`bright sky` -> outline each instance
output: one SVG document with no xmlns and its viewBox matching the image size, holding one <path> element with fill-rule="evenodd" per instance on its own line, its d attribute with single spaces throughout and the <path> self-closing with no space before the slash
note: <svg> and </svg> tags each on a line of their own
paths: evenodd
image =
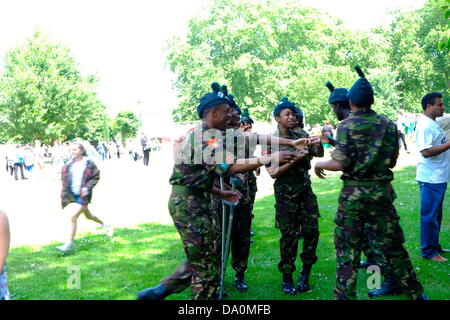
<svg viewBox="0 0 450 320">
<path fill-rule="evenodd" d="M 109 107 L 109 114 L 114 115 L 120 110 L 128 109 L 138 113 L 143 109 L 147 113 L 157 110 L 168 115 L 177 102 L 176 92 L 171 89 L 172 74 L 164 65 L 165 61 L 162 49 L 166 40 L 176 34 L 181 35 L 186 29 L 187 21 L 207 0 L 166 0 L 160 1 L 138 0 L 15 0 L 0 0 L 0 56 L 2 60 L 7 50 L 25 42 L 37 27 L 48 34 L 52 39 L 60 41 L 63 45 L 68 46 L 85 74 L 96 73 L 100 79 L 97 91 L 102 102 Z M 300 0 L 306 5 L 319 8 L 343 19 L 348 26 L 360 29 L 368 29 L 381 20 L 388 7 L 401 7 L 420 8 L 427 0 Z"/>
</svg>

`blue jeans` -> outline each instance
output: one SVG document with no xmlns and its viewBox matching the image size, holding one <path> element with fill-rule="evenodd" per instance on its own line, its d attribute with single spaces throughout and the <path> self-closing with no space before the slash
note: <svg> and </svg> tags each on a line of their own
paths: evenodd
<svg viewBox="0 0 450 320">
<path fill-rule="evenodd" d="M 442 248 L 439 243 L 439 233 L 441 228 L 443 203 L 447 187 L 447 183 L 440 183 L 436 184 L 420 182 L 419 180 L 420 191 L 421 209 L 420 213 L 421 217 L 421 231 L 420 235 L 421 239 L 421 249 L 423 258 L 430 259 L 438 255 L 442 252 Z"/>
</svg>

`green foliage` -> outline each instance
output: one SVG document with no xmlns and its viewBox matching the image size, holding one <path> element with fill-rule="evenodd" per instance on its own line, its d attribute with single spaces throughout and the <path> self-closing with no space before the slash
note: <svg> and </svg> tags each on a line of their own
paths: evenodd
<svg viewBox="0 0 450 320">
<path fill-rule="evenodd" d="M 119 134 L 123 145 L 126 145 L 126 141 L 127 139 L 136 137 L 139 128 L 140 122 L 137 116 L 133 112 L 129 111 L 123 111 L 119 112 L 114 121 L 113 127 L 113 131 L 114 135 Z"/>
<path fill-rule="evenodd" d="M 393 13 L 394 18 L 390 26 L 381 32 L 389 44 L 388 57 L 388 63 L 397 74 L 396 79 L 398 89 L 401 96 L 400 106 L 403 110 L 421 112 L 420 101 L 423 95 L 432 91 L 442 91 L 446 100 L 449 96 L 450 78 L 450 57 L 448 48 L 439 48 L 439 42 L 449 35 L 449 21 L 443 17 L 440 7 L 449 0 L 429 0 L 422 9 L 406 13 L 398 12 Z"/>
<path fill-rule="evenodd" d="M 54 139 L 72 139 L 77 137 L 89 140 L 94 140 L 103 135 L 101 128 L 104 121 L 106 107 L 102 105 L 94 91 L 97 81 L 95 76 L 82 77 L 77 64 L 71 55 L 69 49 L 50 41 L 39 32 L 35 32 L 26 44 L 13 49 L 8 52 L 5 59 L 5 71 L 0 80 L 0 118 L 3 134 L 13 141 L 27 143 L 37 139 L 47 143 Z"/>
<path fill-rule="evenodd" d="M 376 109 L 385 115 L 393 117 L 399 108 L 409 111 L 417 110 L 418 102 L 424 93 L 431 90 L 448 90 L 448 51 L 437 50 L 437 44 L 448 32 L 448 26 L 438 6 L 447 0 L 430 0 L 423 9 L 407 13 L 395 12 L 392 24 L 387 27 L 376 29 L 371 32 L 357 32 L 344 28 L 339 20 L 315 9 L 300 6 L 298 1 L 290 0 L 277 1 L 211 0 L 208 7 L 190 20 L 188 33 L 185 38 L 173 38 L 166 47 L 168 64 L 176 76 L 174 87 L 179 91 L 180 105 L 172 114 L 175 121 L 196 120 L 195 109 L 201 96 L 210 90 L 209 85 L 214 81 L 226 84 L 240 106 L 249 108 L 255 119 L 269 121 L 274 107 L 281 97 L 286 96 L 304 110 L 307 123 L 318 123 L 326 119 L 337 122 L 327 102 L 329 92 L 324 83 L 329 80 L 337 87 L 350 87 L 358 77 L 352 66 L 359 64 L 369 80 L 374 84 Z"/>
<path fill-rule="evenodd" d="M 441 50 L 446 50 L 444 49 L 450 50 L 450 34 L 447 28 L 447 31 L 443 39 L 439 44 L 438 49 Z M 450 0 L 446 0 L 446 4 L 445 2 L 441 7 L 441 9 L 445 19 L 450 19 Z"/>
</svg>

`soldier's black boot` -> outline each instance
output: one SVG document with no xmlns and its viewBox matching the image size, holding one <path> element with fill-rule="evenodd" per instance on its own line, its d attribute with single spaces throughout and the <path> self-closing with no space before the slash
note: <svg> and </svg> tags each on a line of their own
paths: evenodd
<svg viewBox="0 0 450 320">
<path fill-rule="evenodd" d="M 300 274 L 297 288 L 297 291 L 302 293 L 308 291 L 309 289 L 309 277 L 311 272 L 312 266 L 312 265 L 305 264 L 303 267 L 303 269 Z"/>
<path fill-rule="evenodd" d="M 246 292 L 248 289 L 248 287 L 244 279 L 244 274 L 238 274 L 237 272 L 235 279 L 235 286 L 238 291 L 242 292 Z"/>
<path fill-rule="evenodd" d="M 282 289 L 284 293 L 290 295 L 294 295 L 297 293 L 295 288 L 294 285 L 292 274 L 284 273 L 283 272 L 283 276 Z"/>
<path fill-rule="evenodd" d="M 403 293 L 404 289 L 400 286 L 398 282 L 395 278 L 388 276 L 386 276 L 384 281 L 380 289 L 374 289 L 369 291 L 368 294 L 369 298 L 373 298 L 378 297 L 390 295 L 398 295 Z"/>
<path fill-rule="evenodd" d="M 165 284 L 161 284 L 155 287 L 146 289 L 138 292 L 137 295 L 137 300 L 162 300 L 166 298 L 168 296 L 173 293 L 172 291 L 167 289 L 164 285 Z"/>
</svg>

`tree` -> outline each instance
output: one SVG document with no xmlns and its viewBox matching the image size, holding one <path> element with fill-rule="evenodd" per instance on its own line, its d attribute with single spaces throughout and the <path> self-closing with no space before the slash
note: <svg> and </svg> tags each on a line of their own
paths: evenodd
<svg viewBox="0 0 450 320">
<path fill-rule="evenodd" d="M 384 68 L 387 60 L 386 52 L 380 49 L 388 45 L 379 34 L 357 33 L 343 28 L 341 21 L 313 8 L 301 7 L 297 1 L 288 0 L 280 1 L 271 0 L 259 1 L 229 0 L 212 0 L 205 13 L 194 17 L 190 20 L 188 33 L 185 39 L 175 38 L 170 41 L 167 48 L 167 61 L 176 78 L 173 85 L 179 91 L 180 105 L 173 113 L 174 121 L 197 119 L 195 110 L 200 96 L 210 90 L 208 85 L 214 81 L 226 84 L 241 106 L 249 108 L 256 119 L 269 121 L 274 107 L 284 95 L 303 109 L 309 122 L 319 122 L 325 119 L 335 120 L 331 110 L 327 103 L 329 91 L 324 85 L 326 81 L 331 80 L 341 87 L 348 87 L 358 78 L 352 67 L 358 63 L 366 70 L 370 68 Z"/>
<path fill-rule="evenodd" d="M 53 139 L 72 139 L 76 137 L 94 141 L 98 136 L 102 136 L 101 128 L 104 121 L 106 107 L 100 102 L 94 90 L 98 81 L 94 75 L 82 76 L 78 65 L 72 57 L 68 48 L 63 47 L 58 43 L 50 41 L 38 31 L 26 43 L 8 52 L 5 59 L 5 71 L 0 80 L 0 121 L 5 135 L 11 140 L 24 143 L 33 142 L 36 138 L 48 144 Z"/>
<path fill-rule="evenodd" d="M 450 50 L 450 32 L 448 29 L 444 38 L 439 44 L 438 49 L 441 50 L 445 49 Z M 446 4 L 445 2 L 441 7 L 441 9 L 445 19 L 450 19 L 450 0 L 446 0 Z"/>
<path fill-rule="evenodd" d="M 400 104 L 401 108 L 410 111 L 421 112 L 420 101 L 423 95 L 431 91 L 442 91 L 445 98 L 448 98 L 448 90 L 450 86 L 450 63 L 449 48 L 439 48 L 439 44 L 449 33 L 449 21 L 443 16 L 440 7 L 449 0 L 429 0 L 422 9 L 406 13 L 397 11 L 393 13 L 393 22 L 381 32 L 389 43 L 388 62 L 392 69 L 397 74 L 396 78 L 401 99 Z"/>
<path fill-rule="evenodd" d="M 126 146 L 127 139 L 136 137 L 138 132 L 140 123 L 139 119 L 133 112 L 129 111 L 120 111 L 114 120 L 113 131 L 115 134 L 119 134 L 123 145 Z"/>
</svg>

